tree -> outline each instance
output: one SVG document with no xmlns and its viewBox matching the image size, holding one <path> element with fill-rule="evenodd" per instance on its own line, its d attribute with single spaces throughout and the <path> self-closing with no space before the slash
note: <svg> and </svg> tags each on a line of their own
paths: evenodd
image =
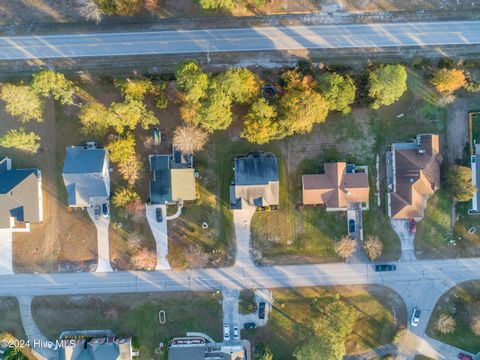
<svg viewBox="0 0 480 360">
<path fill-rule="evenodd" d="M 76 0 L 79 9 L 79 13 L 81 17 L 85 18 L 86 20 L 93 21 L 98 25 L 102 20 L 104 15 L 104 13 L 102 10 L 94 0 Z"/>
<path fill-rule="evenodd" d="M 200 107 L 194 118 L 194 122 L 210 133 L 212 133 L 217 130 L 224 130 L 230 125 L 233 119 L 231 108 L 231 100 L 222 90 L 217 87 L 213 86 L 208 92 L 207 98 L 202 102 Z"/>
<path fill-rule="evenodd" d="M 466 85 L 466 76 L 464 71 L 459 69 L 452 69 L 442 68 L 434 72 L 431 82 L 439 92 L 452 93 L 457 90 Z"/>
<path fill-rule="evenodd" d="M 33 132 L 27 133 L 24 128 L 12 129 L 6 132 L 4 135 L 0 136 L 0 146 L 7 148 L 15 148 L 22 151 L 29 153 L 37 153 L 40 147 L 40 137 Z"/>
<path fill-rule="evenodd" d="M 157 258 L 156 252 L 153 251 L 146 248 L 143 248 L 138 251 L 131 257 L 130 262 L 131 266 L 136 270 L 154 270 L 156 266 L 156 262 Z"/>
<path fill-rule="evenodd" d="M 28 360 L 28 358 L 23 354 L 19 348 L 8 348 L 2 356 L 2 359 L 5 360 Z"/>
<path fill-rule="evenodd" d="M 146 94 L 155 90 L 155 87 L 151 81 L 147 79 L 135 79 L 131 80 L 129 79 L 124 80 L 116 81 L 115 85 L 120 89 L 127 102 L 132 100 L 139 101 L 143 101 Z"/>
<path fill-rule="evenodd" d="M 364 248 L 365 252 L 370 260 L 373 261 L 379 258 L 381 255 L 383 251 L 383 244 L 377 236 L 370 235 L 367 238 L 364 242 Z"/>
<path fill-rule="evenodd" d="M 454 332 L 456 327 L 456 323 L 454 319 L 450 316 L 446 314 L 441 314 L 437 320 L 435 324 L 435 329 L 441 333 L 444 334 L 449 334 Z"/>
<path fill-rule="evenodd" d="M 240 103 L 246 103 L 251 102 L 254 97 L 260 91 L 260 81 L 257 75 L 246 68 L 230 68 L 224 73 L 220 75 L 215 79 L 218 83 L 220 88 L 231 98 L 233 102 Z"/>
<path fill-rule="evenodd" d="M 282 136 L 278 120 L 276 119 L 277 115 L 276 109 L 263 98 L 259 98 L 252 104 L 246 117 L 244 130 L 239 135 L 251 143 L 262 144 L 268 143 L 269 141 L 282 138 Z"/>
<path fill-rule="evenodd" d="M 141 5 L 140 0 L 96 0 L 97 3 L 102 10 L 108 15 L 132 16 L 138 14 L 141 10 Z"/>
<path fill-rule="evenodd" d="M 134 136 L 129 132 L 126 136 L 120 137 L 110 142 L 106 147 L 109 152 L 109 160 L 114 163 L 118 163 L 125 162 L 131 159 L 136 156 L 135 149 L 136 141 Z"/>
<path fill-rule="evenodd" d="M 208 138 L 208 134 L 200 128 L 188 125 L 189 126 L 182 126 L 176 128 L 173 134 L 173 143 L 178 149 L 184 153 L 189 154 L 193 154 L 201 150 L 205 144 Z"/>
<path fill-rule="evenodd" d="M 140 124 L 145 129 L 152 125 L 156 125 L 160 122 L 155 116 L 153 112 L 148 110 L 143 102 L 135 100 L 118 103 L 115 102 L 111 104 L 110 109 L 112 115 L 110 118 L 110 125 L 114 127 L 116 131 L 120 134 L 127 130 L 133 130 Z"/>
<path fill-rule="evenodd" d="M 129 186 L 134 186 L 141 176 L 144 170 L 143 165 L 138 156 L 133 156 L 128 159 L 124 161 L 118 162 L 118 171 L 122 176 L 124 180 L 126 180 Z"/>
<path fill-rule="evenodd" d="M 407 73 L 405 67 L 402 65 L 387 65 L 385 66 L 369 72 L 368 81 L 368 94 L 372 101 L 370 106 L 374 109 L 378 109 L 381 105 L 391 105 L 401 97 L 407 88 L 406 79 L 407 81 Z"/>
<path fill-rule="evenodd" d="M 200 68 L 197 62 L 193 60 L 187 60 L 177 65 L 175 76 L 177 81 L 177 85 L 181 90 L 185 92 L 185 97 L 188 102 L 194 103 L 198 101 L 205 96 L 208 86 L 209 80 L 208 75 L 203 72 Z"/>
<path fill-rule="evenodd" d="M 52 95 L 55 100 L 59 100 L 63 104 L 73 104 L 74 86 L 72 81 L 66 79 L 65 75 L 51 70 L 45 70 L 33 74 L 33 78 L 32 87 L 37 93 L 45 97 Z"/>
<path fill-rule="evenodd" d="M 1 86 L 0 98 L 6 103 L 6 112 L 13 116 L 18 116 L 22 122 L 26 122 L 30 120 L 35 120 L 39 122 L 43 121 L 44 104 L 43 100 L 39 97 L 31 87 L 26 85 L 15 85 L 7 83 Z"/>
<path fill-rule="evenodd" d="M 335 251 L 337 254 L 339 256 L 346 259 L 352 256 L 355 252 L 357 248 L 357 244 L 355 240 L 348 237 L 349 236 L 344 236 L 343 238 L 338 241 L 335 245 Z"/>
<path fill-rule="evenodd" d="M 470 168 L 465 166 L 455 165 L 450 168 L 447 173 L 446 178 L 446 184 L 447 190 L 454 200 L 461 202 L 468 201 L 472 199 L 477 189 L 472 183 L 472 172 Z"/>
<path fill-rule="evenodd" d="M 118 207 L 122 207 L 131 202 L 138 199 L 139 201 L 140 197 L 139 196 L 133 188 L 121 187 L 119 187 L 115 192 L 112 198 L 112 202 L 114 206 Z"/>
<path fill-rule="evenodd" d="M 339 346 L 338 341 L 329 337 L 325 336 L 326 337 L 321 336 L 319 337 L 312 337 L 303 344 L 298 347 L 294 352 L 294 357 L 298 360 L 317 360 L 321 357 L 322 360 L 342 360 L 345 353 L 339 352 L 338 348 Z"/>
<path fill-rule="evenodd" d="M 220 8 L 231 9 L 235 6 L 233 0 L 199 0 L 200 6 L 204 9 L 216 9 Z"/>
<path fill-rule="evenodd" d="M 310 89 L 290 88 L 280 100 L 279 120 L 285 135 L 292 135 L 298 133 L 306 133 L 311 131 L 315 123 L 323 122 L 327 118 L 329 106 L 328 103 L 319 93 Z"/>
<path fill-rule="evenodd" d="M 353 79 L 349 76 L 342 76 L 333 72 L 326 72 L 320 76 L 318 80 L 318 88 L 323 97 L 328 101 L 330 110 L 339 111 L 346 115 L 352 111 L 350 106 L 355 100 L 356 87 Z"/>
<path fill-rule="evenodd" d="M 480 314 L 476 313 L 478 314 L 473 314 L 470 319 L 470 328 L 473 333 L 478 336 L 480 336 Z"/>
<path fill-rule="evenodd" d="M 109 110 L 101 103 L 96 101 L 91 101 L 81 107 L 79 114 L 79 119 L 82 126 L 81 132 L 87 135 L 103 136 L 106 134 L 111 123 L 111 114 Z"/>
</svg>

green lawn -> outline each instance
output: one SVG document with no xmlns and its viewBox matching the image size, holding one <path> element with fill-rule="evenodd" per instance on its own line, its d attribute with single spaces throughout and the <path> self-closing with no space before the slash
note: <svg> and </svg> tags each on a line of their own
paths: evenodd
<svg viewBox="0 0 480 360">
<path fill-rule="evenodd" d="M 162 341 L 166 345 L 170 338 L 177 336 L 184 336 L 187 331 L 203 331 L 217 340 L 221 339 L 222 310 L 217 297 L 208 293 L 149 293 L 145 294 L 127 294 L 117 295 L 36 297 L 32 305 L 33 317 L 42 332 L 50 339 L 56 339 L 62 331 L 74 329 L 111 329 L 119 336 L 134 336 L 138 341 L 141 355 L 139 359 L 166 359 L 166 355 L 160 356 L 155 355 L 154 351 Z M 167 321 L 166 325 L 160 325 L 158 321 L 158 312 L 162 309 L 166 311 Z"/>
<path fill-rule="evenodd" d="M 2 297 L 0 300 L 0 311 L 1 315 L 0 328 L 0 334 L 6 332 L 7 332 L 20 339 L 26 339 L 26 336 L 22 326 L 17 300 L 11 297 Z"/>
<path fill-rule="evenodd" d="M 480 336 L 475 335 L 469 328 L 469 324 L 468 307 L 476 303 L 477 309 L 480 305 L 480 281 L 472 281 L 461 284 L 455 287 L 441 297 L 437 304 L 431 317 L 427 329 L 427 334 L 432 337 L 446 343 L 460 348 L 473 353 L 478 353 L 480 350 Z M 435 322 L 441 314 L 448 314 L 454 317 L 456 321 L 456 330 L 451 334 L 444 335 L 435 330 Z"/>
<path fill-rule="evenodd" d="M 292 354 L 296 347 L 302 343 L 311 333 L 312 301 L 323 296 L 339 294 L 342 300 L 354 307 L 356 311 L 356 320 L 353 331 L 347 338 L 345 344 L 348 353 L 360 352 L 392 342 L 399 329 L 406 324 L 398 319 L 406 319 L 404 304 L 395 292 L 380 286 L 362 287 L 353 285 L 352 287 L 298 288 L 293 289 L 275 290 L 273 294 L 275 301 L 267 326 L 253 330 L 244 330 L 241 336 L 246 336 L 252 343 L 252 347 L 262 342 L 268 345 L 272 351 L 275 359 L 280 360 L 293 358 Z M 392 309 L 396 311 L 397 324 L 393 320 Z"/>
</svg>

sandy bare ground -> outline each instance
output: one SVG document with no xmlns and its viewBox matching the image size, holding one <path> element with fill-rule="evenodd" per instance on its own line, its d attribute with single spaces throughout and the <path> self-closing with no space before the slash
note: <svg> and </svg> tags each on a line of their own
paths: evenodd
<svg viewBox="0 0 480 360">
<path fill-rule="evenodd" d="M 457 159 L 461 159 L 464 154 L 465 147 L 469 140 L 468 129 L 468 112 L 470 108 L 470 105 L 467 99 L 459 98 L 449 108 L 447 112 L 447 117 L 446 132 L 448 147 L 446 159 L 449 164 L 453 164 Z"/>
</svg>

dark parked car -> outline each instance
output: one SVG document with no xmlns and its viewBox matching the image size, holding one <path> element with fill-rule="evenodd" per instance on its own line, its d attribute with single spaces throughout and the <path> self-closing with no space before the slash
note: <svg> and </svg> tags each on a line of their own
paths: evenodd
<svg viewBox="0 0 480 360">
<path fill-rule="evenodd" d="M 349 221 L 349 233 L 355 233 L 356 229 L 356 227 L 355 220 L 351 219 Z"/>
<path fill-rule="evenodd" d="M 412 234 L 415 234 L 416 232 L 416 220 L 412 218 L 411 217 L 408 221 L 409 232 Z"/>
<path fill-rule="evenodd" d="M 458 359 L 463 360 L 473 360 L 473 357 L 470 355 L 463 353 L 459 353 L 458 355 Z"/>
<path fill-rule="evenodd" d="M 381 264 L 377 265 L 374 265 L 374 269 L 377 273 L 378 272 L 395 271 L 396 269 L 396 265 L 390 264 Z"/>
<path fill-rule="evenodd" d="M 110 217 L 109 216 L 109 204 L 107 203 L 103 203 L 102 206 L 102 216 L 106 218 Z"/>
<path fill-rule="evenodd" d="M 256 323 L 250 322 L 249 323 L 245 323 L 244 326 L 245 329 L 255 329 L 256 327 Z"/>
<path fill-rule="evenodd" d="M 156 208 L 156 220 L 157 222 L 161 222 L 163 221 L 162 210 L 161 208 Z"/>
<path fill-rule="evenodd" d="M 258 313 L 259 319 L 264 319 L 265 317 L 265 302 L 260 302 L 259 305 L 259 309 L 258 307 L 259 312 Z"/>
</svg>

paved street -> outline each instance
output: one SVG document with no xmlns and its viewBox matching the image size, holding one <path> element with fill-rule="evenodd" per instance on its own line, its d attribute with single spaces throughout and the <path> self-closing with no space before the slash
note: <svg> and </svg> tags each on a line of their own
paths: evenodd
<svg viewBox="0 0 480 360">
<path fill-rule="evenodd" d="M 222 52 L 310 49 L 354 48 L 365 48 L 475 44 L 480 44 L 480 21 L 451 21 L 445 22 L 398 23 L 306 26 L 276 27 L 232 29 L 187 30 L 120 33 L 102 33 L 59 35 L 0 37 L 0 60 L 31 59 L 42 58 L 89 57 L 132 55 Z"/>
</svg>

